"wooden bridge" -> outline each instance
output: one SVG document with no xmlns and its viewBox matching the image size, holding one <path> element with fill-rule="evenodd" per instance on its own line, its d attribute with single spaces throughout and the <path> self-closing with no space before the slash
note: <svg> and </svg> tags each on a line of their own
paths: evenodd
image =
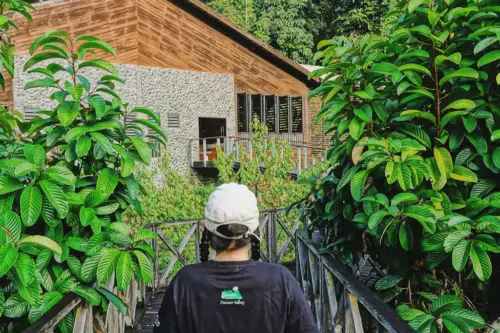
<svg viewBox="0 0 500 333">
<path fill-rule="evenodd" d="M 322 252 L 322 245 L 311 239 L 307 230 L 307 221 L 302 222 L 297 211 L 286 215 L 282 209 L 261 212 L 259 230 L 261 234 L 261 259 L 266 262 L 286 264 L 294 273 L 311 306 L 321 332 L 330 333 L 372 333 L 379 332 L 400 333 L 413 332 L 406 322 L 399 318 L 395 312 L 383 302 L 356 277 L 351 270 L 329 254 Z M 110 303 L 105 314 L 95 313 L 93 307 L 77 295 L 68 294 L 24 333 L 38 333 L 53 332 L 59 322 L 69 314 L 74 312 L 75 320 L 73 333 L 91 333 L 95 332 L 112 333 L 134 332 L 151 333 L 166 287 L 178 268 L 199 261 L 200 238 L 204 223 L 199 220 L 149 223 L 145 228 L 152 230 L 159 236 L 151 242 L 155 253 L 153 281 L 147 285 L 139 285 L 134 280 L 126 292 L 118 293 L 114 285 L 114 276 L 105 288 L 112 290 L 122 298 L 128 306 L 124 315 Z M 167 237 L 166 234 L 180 236 L 175 241 L 173 236 Z"/>
</svg>

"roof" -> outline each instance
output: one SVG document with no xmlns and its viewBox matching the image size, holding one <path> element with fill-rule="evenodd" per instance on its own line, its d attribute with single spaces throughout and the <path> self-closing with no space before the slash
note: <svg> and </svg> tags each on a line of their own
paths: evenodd
<svg viewBox="0 0 500 333">
<path fill-rule="evenodd" d="M 196 17 L 241 45 L 247 48 L 267 61 L 301 81 L 309 87 L 314 88 L 318 86 L 319 82 L 315 80 L 308 79 L 309 70 L 300 65 L 289 58 L 283 55 L 269 45 L 261 41 L 252 35 L 231 22 L 225 17 L 205 4 L 198 0 L 169 0 L 174 4 Z"/>
</svg>

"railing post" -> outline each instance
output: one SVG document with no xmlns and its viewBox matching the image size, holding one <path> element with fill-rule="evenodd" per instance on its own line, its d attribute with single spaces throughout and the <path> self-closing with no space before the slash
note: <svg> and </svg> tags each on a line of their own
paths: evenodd
<svg viewBox="0 0 500 333">
<path fill-rule="evenodd" d="M 235 141 L 235 161 L 238 162 L 239 160 L 239 141 Z"/>
<path fill-rule="evenodd" d="M 307 169 L 308 167 L 308 160 L 307 156 L 308 152 L 307 151 L 307 147 L 304 147 L 304 169 Z"/>
<path fill-rule="evenodd" d="M 217 143 L 217 146 L 220 147 L 220 138 L 218 138 L 216 139 Z"/>
<path fill-rule="evenodd" d="M 195 141 L 191 140 L 190 139 L 189 145 L 190 153 L 191 167 L 194 167 L 194 151 L 193 142 Z"/>
<path fill-rule="evenodd" d="M 200 221 L 197 222 L 197 227 L 195 231 L 195 257 L 196 263 L 200 263 L 200 225 Z"/>
<path fill-rule="evenodd" d="M 267 246 L 268 258 L 270 263 L 276 263 L 277 248 L 276 237 L 276 213 L 277 212 L 273 211 L 269 213 L 269 219 L 267 225 Z"/>
<path fill-rule="evenodd" d="M 297 153 L 298 163 L 297 161 L 298 168 L 297 173 L 300 174 L 301 172 L 301 149 L 299 149 L 301 148 L 297 149 Z"/>
<path fill-rule="evenodd" d="M 250 139 L 249 144 L 249 159 L 252 160 L 253 158 L 253 151 L 252 146 L 252 142 Z"/>
<path fill-rule="evenodd" d="M 207 164 L 207 159 L 208 161 L 207 152 L 207 146 L 206 139 L 203 139 L 203 164 L 206 168 Z"/>
<path fill-rule="evenodd" d="M 153 292 L 154 294 L 159 286 L 159 280 L 158 282 L 159 276 L 159 264 L 158 233 L 157 227 L 156 225 L 153 229 L 154 233 L 157 235 L 153 240 L 153 247 L 155 258 L 154 256 L 153 269 L 153 273 L 154 271 L 153 278 Z"/>
</svg>

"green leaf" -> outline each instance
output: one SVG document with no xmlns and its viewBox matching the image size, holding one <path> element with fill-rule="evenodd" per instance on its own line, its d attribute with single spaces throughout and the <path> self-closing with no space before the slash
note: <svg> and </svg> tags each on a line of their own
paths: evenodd
<svg viewBox="0 0 500 333">
<path fill-rule="evenodd" d="M 14 212 L 10 211 L 5 211 L 7 212 L 0 213 L 0 244 L 13 244 L 20 239 L 21 231 L 22 226 L 20 217 Z"/>
<path fill-rule="evenodd" d="M 39 183 L 42 190 L 47 198 L 51 204 L 57 211 L 60 218 L 65 218 L 69 211 L 68 201 L 64 193 L 60 187 L 56 184 L 50 181 L 44 180 Z"/>
<path fill-rule="evenodd" d="M 55 242 L 51 239 L 47 237 L 38 235 L 31 235 L 33 236 L 29 236 L 25 237 L 18 242 L 19 245 L 29 245 L 38 247 L 39 246 L 47 249 L 52 251 L 57 254 L 62 255 L 62 250 L 60 246 Z"/>
<path fill-rule="evenodd" d="M 147 239 L 155 239 L 157 234 L 152 231 L 147 229 L 142 229 L 138 231 L 134 238 L 134 243 Z"/>
<path fill-rule="evenodd" d="M 378 211 L 371 215 L 369 219 L 368 226 L 371 230 L 376 230 L 377 226 L 382 222 L 384 218 L 388 216 L 390 214 L 385 210 L 380 210 L 382 211 Z"/>
<path fill-rule="evenodd" d="M 79 214 L 80 220 L 83 226 L 87 226 L 90 225 L 90 224 L 95 217 L 95 212 L 93 208 L 89 207 L 83 207 L 83 205 L 80 209 L 80 213 Z"/>
<path fill-rule="evenodd" d="M 78 115 L 79 113 L 79 104 L 77 103 L 71 102 L 69 101 L 65 101 L 57 107 L 57 115 L 60 122 L 62 126 L 67 127 L 72 124 Z"/>
<path fill-rule="evenodd" d="M 445 76 L 439 81 L 439 85 L 441 86 L 448 82 L 449 81 L 455 78 L 462 77 L 476 79 L 480 78 L 479 77 L 479 73 L 475 70 L 471 68 L 460 68 L 454 72 Z"/>
<path fill-rule="evenodd" d="M 443 113 L 444 112 L 451 109 L 459 110 L 466 109 L 471 109 L 475 107 L 476 105 L 474 101 L 466 99 L 461 99 L 452 102 L 443 109 Z"/>
<path fill-rule="evenodd" d="M 444 311 L 445 311 L 456 308 L 462 308 L 463 306 L 461 301 L 459 297 L 450 295 L 444 295 L 439 297 L 434 301 L 433 301 L 430 308 L 430 312 L 435 315 L 436 315 Z"/>
<path fill-rule="evenodd" d="M 20 318 L 26 315 L 30 311 L 30 306 L 28 302 L 22 297 L 18 294 L 14 294 L 5 302 L 5 306 L 3 315 L 9 318 Z"/>
<path fill-rule="evenodd" d="M 476 55 L 481 52 L 488 47 L 498 41 L 498 38 L 496 37 L 487 37 L 479 42 L 475 47 L 474 50 L 474 54 Z"/>
<path fill-rule="evenodd" d="M 87 300 L 92 306 L 98 306 L 100 305 L 102 300 L 101 296 L 95 289 L 87 287 L 88 286 L 79 285 L 74 288 L 71 292 L 80 296 Z"/>
<path fill-rule="evenodd" d="M 500 58 L 500 50 L 494 50 L 496 51 L 492 51 L 483 56 L 478 60 L 477 65 L 479 68 L 491 63 L 499 60 Z"/>
<path fill-rule="evenodd" d="M 23 191 L 20 198 L 21 216 L 23 222 L 27 227 L 34 225 L 38 219 L 40 215 L 42 207 L 42 196 L 41 192 L 38 187 L 32 186 L 27 186 Z"/>
<path fill-rule="evenodd" d="M 82 157 L 87 156 L 88 153 L 91 147 L 92 143 L 90 138 L 86 136 L 81 136 L 77 141 L 75 149 L 78 157 Z"/>
<path fill-rule="evenodd" d="M 456 271 L 460 272 L 464 269 L 468 259 L 471 249 L 471 242 L 466 240 L 461 240 L 454 248 L 452 254 L 452 262 L 453 266 Z"/>
<path fill-rule="evenodd" d="M 137 119 L 132 121 L 132 123 L 134 123 L 145 126 L 150 129 L 154 132 L 160 136 L 165 140 L 168 140 L 165 131 L 159 126 L 158 126 L 151 121 L 143 119 Z"/>
<path fill-rule="evenodd" d="M 439 232 L 428 236 L 422 239 L 422 247 L 423 251 L 428 252 L 443 249 L 445 240 L 448 235 L 448 232 Z"/>
<path fill-rule="evenodd" d="M 102 256 L 101 252 L 100 254 L 89 257 L 88 256 L 82 266 L 81 275 L 83 281 L 85 282 L 89 282 L 95 279 L 98 266 Z M 88 243 L 88 247 L 90 247 L 89 245 Z"/>
<path fill-rule="evenodd" d="M 105 194 L 106 197 L 113 193 L 118 183 L 119 177 L 118 173 L 114 170 L 109 168 L 104 168 L 99 174 L 96 187 L 96 190 L 101 192 Z"/>
<path fill-rule="evenodd" d="M 38 305 L 31 308 L 29 314 L 29 322 L 32 324 L 36 322 L 40 318 L 63 298 L 62 294 L 56 291 L 51 291 L 41 295 L 41 299 Z"/>
<path fill-rule="evenodd" d="M 413 247 L 413 242 L 414 240 L 413 235 L 410 224 L 405 221 L 401 224 L 401 226 L 399 232 L 399 238 L 402 248 L 406 251 L 410 251 Z"/>
<path fill-rule="evenodd" d="M 105 296 L 107 300 L 111 303 L 124 315 L 126 315 L 127 309 L 127 305 L 123 303 L 123 301 L 117 296 L 111 292 L 104 288 L 100 288 L 99 291 L 101 294 Z"/>
<path fill-rule="evenodd" d="M 131 281 L 132 275 L 132 260 L 131 256 L 129 252 L 122 252 L 118 260 L 116 268 L 116 277 L 118 290 L 125 291 L 129 286 Z"/>
<path fill-rule="evenodd" d="M 139 113 L 143 114 L 147 116 L 155 121 L 157 125 L 161 125 L 161 120 L 158 114 L 154 112 L 150 109 L 145 107 L 137 107 L 131 110 L 132 113 Z"/>
<path fill-rule="evenodd" d="M 80 45 L 77 52 L 79 53 L 88 49 L 98 49 L 115 56 L 116 55 L 116 51 L 107 43 L 103 41 L 99 40 L 91 40 L 93 41 L 88 41 Z"/>
<path fill-rule="evenodd" d="M 107 248 L 103 250 L 103 254 L 98 264 L 97 271 L 97 278 L 98 282 L 102 285 L 106 284 L 114 271 L 121 252 L 115 248 Z"/>
<path fill-rule="evenodd" d="M 434 26 L 438 23 L 441 17 L 441 15 L 437 13 L 432 11 L 428 11 L 428 20 L 431 25 Z"/>
<path fill-rule="evenodd" d="M 434 154 L 440 173 L 445 176 L 448 177 L 450 176 L 453 169 L 453 161 L 451 156 L 449 152 L 444 148 L 434 148 Z"/>
<path fill-rule="evenodd" d="M 426 2 L 426 0 L 411 0 L 408 5 L 408 11 L 409 13 L 413 13 L 417 8 Z"/>
<path fill-rule="evenodd" d="M 151 282 L 153 275 L 153 271 L 152 264 L 150 260 L 143 252 L 136 250 L 134 250 L 133 253 L 137 259 L 138 261 L 141 272 L 141 274 L 143 278 L 143 283 L 147 283 Z"/>
<path fill-rule="evenodd" d="M 44 171 L 44 174 L 56 182 L 62 184 L 67 185 L 74 186 L 76 182 L 76 178 L 75 176 L 68 168 L 61 166 L 56 165 L 48 168 Z"/>
<path fill-rule="evenodd" d="M 22 183 L 21 183 L 15 178 L 10 177 L 6 176 L 0 176 L 0 195 L 8 194 L 24 187 Z"/>
<path fill-rule="evenodd" d="M 106 104 L 104 99 L 99 95 L 95 95 L 91 97 L 86 98 L 88 99 L 87 100 L 91 106 L 95 109 L 96 116 L 98 119 L 103 117 L 105 114 L 105 110 Z"/>
<path fill-rule="evenodd" d="M 428 76 L 432 76 L 430 71 L 425 67 L 421 65 L 415 64 L 406 64 L 398 67 L 399 71 L 403 72 L 405 71 L 409 71 L 418 72 L 424 74 Z"/>
<path fill-rule="evenodd" d="M 25 71 L 34 65 L 43 61 L 51 59 L 65 59 L 67 58 L 63 55 L 57 52 L 43 52 L 35 55 L 30 58 L 25 64 L 23 70 Z"/>
<path fill-rule="evenodd" d="M 402 124 L 398 129 L 402 132 L 414 138 L 426 147 L 431 149 L 431 140 L 427 133 L 420 126 L 412 124 Z"/>
<path fill-rule="evenodd" d="M 499 140 L 500 140 L 500 129 L 499 130 L 495 130 L 492 134 L 491 137 L 491 141 L 493 142 Z M 1 179 L 0 181 L 0 193 L 1 191 Z"/>
<path fill-rule="evenodd" d="M 364 191 L 364 187 L 369 174 L 370 173 L 366 170 L 361 170 L 356 173 L 353 177 L 350 183 L 350 187 L 351 193 L 355 201 L 360 201 L 363 195 Z"/>
<path fill-rule="evenodd" d="M 470 252 L 470 256 L 473 266 L 474 271 L 478 278 L 482 281 L 486 281 L 491 277 L 492 271 L 492 267 L 491 262 L 489 256 L 486 251 L 482 248 L 475 244 L 471 248 Z"/>
<path fill-rule="evenodd" d="M 82 252 L 86 252 L 87 248 L 87 240 L 83 238 L 79 237 L 71 236 L 67 238 L 65 244 L 70 248 L 77 251 Z"/>
<path fill-rule="evenodd" d="M 385 290 L 393 287 L 399 283 L 403 278 L 404 277 L 397 276 L 393 276 L 389 275 L 382 278 L 377 281 L 375 285 L 375 289 L 378 290 Z"/>
<path fill-rule="evenodd" d="M 475 133 L 471 134 L 467 133 L 465 135 L 466 137 L 469 141 L 476 149 L 478 153 L 482 154 L 486 154 L 488 151 L 488 144 L 483 136 L 480 135 Z"/>
<path fill-rule="evenodd" d="M 28 162 L 29 162 L 41 168 L 45 166 L 46 158 L 46 154 L 44 149 L 41 145 L 37 145 L 29 144 L 24 146 L 24 155 Z"/>
<path fill-rule="evenodd" d="M 26 287 L 30 285 L 36 278 L 36 267 L 35 263 L 31 257 L 28 254 L 21 252 L 18 253 L 17 261 L 14 265 L 15 269 L 17 273 L 21 284 Z M 26 296 L 21 293 L 21 294 L 24 298 Z"/>
<path fill-rule="evenodd" d="M 355 140 L 359 140 L 361 137 L 361 136 L 363 133 L 365 125 L 365 122 L 360 120 L 357 118 L 353 118 L 350 123 L 349 128 L 350 133 L 351 137 Z"/>
<path fill-rule="evenodd" d="M 152 158 L 152 150 L 144 140 L 140 138 L 135 136 L 131 136 L 130 138 L 143 162 L 147 165 L 151 164 Z"/>
<path fill-rule="evenodd" d="M 404 304 L 397 307 L 396 310 L 399 316 L 404 320 L 408 321 L 412 320 L 421 315 L 425 313 L 421 311 L 421 310 L 408 308 L 408 305 Z"/>
<path fill-rule="evenodd" d="M 13 266 L 16 263 L 18 255 L 18 250 L 17 248 L 5 247 L 0 247 L 0 277 L 4 276 Z"/>
<path fill-rule="evenodd" d="M 476 183 L 478 182 L 478 178 L 476 174 L 472 171 L 464 167 L 460 166 L 455 166 L 450 176 L 450 178 L 460 181 L 467 182 Z"/>
<path fill-rule="evenodd" d="M 81 63 L 78 67 L 79 69 L 89 67 L 99 68 L 104 70 L 112 74 L 117 76 L 118 75 L 118 71 L 114 65 L 108 61 L 103 59 L 93 59 L 95 60 L 86 61 Z"/>
<path fill-rule="evenodd" d="M 464 322 L 469 326 L 473 328 L 484 328 L 485 324 L 484 319 L 478 314 L 472 311 L 464 309 L 452 309 L 445 312 L 440 316 L 455 323 L 458 319 Z"/>
</svg>

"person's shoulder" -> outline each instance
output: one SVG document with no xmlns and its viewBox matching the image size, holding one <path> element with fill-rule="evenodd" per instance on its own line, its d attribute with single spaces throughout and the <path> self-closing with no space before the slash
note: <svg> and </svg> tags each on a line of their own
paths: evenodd
<svg viewBox="0 0 500 333">
<path fill-rule="evenodd" d="M 204 270 L 205 271 L 208 267 L 203 263 L 199 263 L 197 264 L 193 264 L 185 266 L 177 272 L 175 278 L 177 281 L 181 281 L 185 282 L 191 280 L 195 280 L 202 275 Z"/>
<path fill-rule="evenodd" d="M 286 278 L 293 278 L 293 276 L 289 269 L 284 266 L 285 265 L 272 263 L 259 262 L 255 262 L 256 268 L 257 269 L 259 270 L 271 272 L 273 276 L 281 277 Z"/>
</svg>

